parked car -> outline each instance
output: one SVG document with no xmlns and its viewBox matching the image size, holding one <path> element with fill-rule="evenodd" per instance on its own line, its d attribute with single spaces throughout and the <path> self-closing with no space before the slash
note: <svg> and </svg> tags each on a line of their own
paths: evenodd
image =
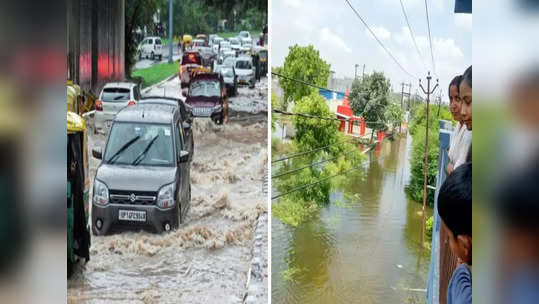
<svg viewBox="0 0 539 304">
<path fill-rule="evenodd" d="M 233 65 L 229 67 L 224 66 L 220 68 L 220 73 L 222 78 L 225 85 L 226 91 L 227 96 L 233 96 L 237 95 L 237 79 L 234 66 Z M 233 60 L 235 63 L 235 58 L 226 58 Z"/>
<path fill-rule="evenodd" d="M 232 37 L 234 38 L 229 38 L 230 45 L 232 49 L 236 51 L 240 49 L 241 48 L 241 44 L 240 39 Z"/>
<path fill-rule="evenodd" d="M 200 70 L 202 67 L 202 58 L 199 52 L 190 51 L 183 54 L 180 62 L 179 75 L 181 86 L 183 88 L 188 86 L 193 71 Z"/>
<path fill-rule="evenodd" d="M 255 87 L 255 74 L 253 70 L 252 57 L 238 57 L 235 62 L 235 70 L 238 80 L 238 85 L 248 85 L 250 89 Z"/>
<path fill-rule="evenodd" d="M 170 97 L 150 96 L 146 96 L 140 100 L 138 104 L 164 104 L 172 106 L 178 109 L 180 113 L 180 117 L 182 121 L 182 125 L 185 137 L 185 146 L 189 152 L 190 160 L 191 161 L 194 155 L 194 141 L 193 134 L 192 130 L 193 116 L 192 112 L 188 111 L 184 103 L 181 99 Z"/>
<path fill-rule="evenodd" d="M 87 262 L 90 257 L 89 251 L 91 243 L 90 233 L 88 228 L 89 194 L 89 179 L 87 141 L 86 126 L 83 118 L 75 113 L 67 111 L 67 116 L 67 175 L 67 212 L 66 216 L 67 224 L 67 275 L 69 279 L 73 272 L 73 266 L 83 257 Z"/>
<path fill-rule="evenodd" d="M 131 107 L 127 107 L 120 111 L 115 118 L 104 149 L 96 148 L 92 150 L 92 156 L 103 160 L 96 171 L 93 187 L 92 208 L 92 232 L 97 235 L 107 234 L 112 231 L 127 229 L 145 229 L 157 232 L 167 231 L 177 228 L 179 224 L 184 223 L 190 206 L 191 194 L 189 151 L 187 151 L 180 112 L 176 107 L 170 105 L 142 104 Z"/>
<path fill-rule="evenodd" d="M 105 84 L 100 94 L 98 99 L 95 103 L 94 126 L 94 133 L 105 133 L 110 127 L 115 116 L 120 110 L 129 105 L 134 105 L 141 97 L 140 88 L 138 84 L 129 82 L 116 82 Z"/>
<path fill-rule="evenodd" d="M 202 65 L 206 67 L 212 67 L 213 65 L 214 60 L 216 59 L 216 55 L 210 47 L 199 47 L 198 50 L 199 54 L 200 53 L 202 60 Z"/>
<path fill-rule="evenodd" d="M 144 57 L 153 60 L 157 57 L 161 62 L 162 58 L 162 43 L 161 38 L 157 37 L 147 37 L 138 45 L 137 51 L 138 59 L 140 60 Z"/>
<path fill-rule="evenodd" d="M 228 102 L 226 98 L 225 90 L 223 81 L 219 74 L 215 73 L 198 73 L 192 78 L 189 87 L 188 94 L 185 100 L 186 107 L 192 112 L 194 117 L 209 117 L 217 124 L 223 124 L 228 118 Z"/>
</svg>

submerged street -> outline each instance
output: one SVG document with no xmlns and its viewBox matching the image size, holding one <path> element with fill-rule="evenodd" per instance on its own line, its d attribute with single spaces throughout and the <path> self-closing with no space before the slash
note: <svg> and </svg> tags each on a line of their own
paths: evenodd
<svg viewBox="0 0 539 304">
<path fill-rule="evenodd" d="M 241 88 L 238 96 L 230 99 L 231 116 L 228 124 L 218 126 L 208 119 L 195 118 L 193 128 L 195 145 L 191 171 L 192 197 L 190 210 L 187 215 L 187 223 L 180 226 L 178 230 L 168 233 L 128 232 L 107 236 L 92 236 L 90 261 L 85 265 L 80 264 L 68 285 L 67 298 L 70 303 L 243 303 L 248 291 L 255 303 L 267 303 L 267 235 L 266 197 L 263 192 L 264 176 L 267 159 L 267 114 L 260 109 L 267 109 L 267 80 L 263 79 L 255 89 Z M 178 77 L 174 78 L 143 93 L 147 96 L 165 96 L 179 97 L 180 87 Z M 94 134 L 88 126 L 89 150 L 96 146 L 104 146 L 106 136 Z M 90 157 L 90 176 L 92 183 L 99 161 Z M 263 250 L 253 248 L 256 242 Z"/>
<path fill-rule="evenodd" d="M 404 189 L 410 178 L 411 137 L 393 140 L 387 139 L 379 147 L 368 152 L 363 170 L 354 171 L 340 179 L 331 195 L 331 204 L 322 208 L 319 215 L 295 228 L 282 224 L 278 218 L 272 218 L 272 303 L 424 303 L 426 293 L 425 289 L 431 249 L 420 248 L 421 230 L 421 204 L 407 199 Z M 432 215 L 432 209 L 428 208 L 427 216 Z"/>
</svg>

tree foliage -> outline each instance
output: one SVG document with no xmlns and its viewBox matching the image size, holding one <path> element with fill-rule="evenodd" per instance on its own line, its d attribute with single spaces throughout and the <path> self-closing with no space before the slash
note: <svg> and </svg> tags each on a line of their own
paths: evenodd
<svg viewBox="0 0 539 304">
<path fill-rule="evenodd" d="M 384 114 L 385 120 L 387 122 L 393 125 L 393 126 L 398 125 L 404 120 L 404 114 L 402 109 L 399 103 L 395 101 L 393 101 L 389 103 L 389 104 L 386 108 L 386 110 Z"/>
<path fill-rule="evenodd" d="M 135 62 L 135 58 L 138 42 L 135 32 L 137 29 L 153 23 L 153 17 L 157 10 L 161 0 L 130 0 L 125 2 L 125 71 L 126 75 L 131 75 L 132 68 Z"/>
<path fill-rule="evenodd" d="M 423 199 L 425 147 L 426 129 L 426 104 L 420 104 L 418 109 L 414 110 L 415 114 L 410 124 L 409 130 L 413 140 L 412 144 L 411 167 L 411 175 L 410 182 L 406 188 L 406 191 L 413 200 L 422 203 Z M 429 122 L 429 142 L 428 161 L 429 165 L 427 179 L 427 185 L 435 185 L 436 181 L 437 166 L 439 151 L 439 126 L 438 119 L 446 119 L 451 120 L 451 115 L 447 106 L 440 107 L 440 118 L 436 116 L 437 109 L 437 105 L 430 105 Z M 434 203 L 434 191 L 427 189 L 427 204 L 432 207 Z"/>
<path fill-rule="evenodd" d="M 369 75 L 365 75 L 361 80 L 357 79 L 353 82 L 349 97 L 351 102 L 351 106 L 355 115 L 364 117 L 367 122 L 367 127 L 375 130 L 379 130 L 384 128 L 386 120 L 385 113 L 386 108 L 389 104 L 390 81 L 384 76 L 383 72 L 375 72 Z"/>
<path fill-rule="evenodd" d="M 330 65 L 320 58 L 319 53 L 312 45 L 304 46 L 295 45 L 288 48 L 289 52 L 280 71 L 285 76 L 293 79 L 297 79 L 323 87 L 327 87 L 327 82 L 330 72 Z M 310 95 L 317 90 L 313 87 L 280 77 L 279 82 L 284 92 L 284 102 L 285 106 L 291 100 L 295 102 L 306 96 Z"/>
</svg>

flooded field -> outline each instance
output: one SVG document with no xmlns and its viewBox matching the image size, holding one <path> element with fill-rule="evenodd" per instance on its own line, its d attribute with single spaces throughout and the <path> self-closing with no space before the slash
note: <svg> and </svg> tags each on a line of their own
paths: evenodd
<svg viewBox="0 0 539 304">
<path fill-rule="evenodd" d="M 364 171 L 348 174 L 339 181 L 337 188 L 331 195 L 331 204 L 322 209 L 319 216 L 296 228 L 284 225 L 276 218 L 272 218 L 272 303 L 423 303 L 426 295 L 425 289 L 430 255 L 430 250 L 420 248 L 421 230 L 421 204 L 408 200 L 403 187 L 408 183 L 410 172 L 409 158 L 411 138 L 384 142 L 380 147 L 369 152 Z M 428 216 L 433 213 L 429 207 Z"/>
<path fill-rule="evenodd" d="M 266 212 L 266 197 L 262 190 L 267 158 L 267 121 L 265 113 L 253 115 L 257 110 L 235 113 L 235 119 L 220 127 L 207 119 L 196 119 L 193 125 L 195 144 L 194 157 L 191 166 L 192 200 L 186 223 L 170 233 L 156 234 L 144 232 L 129 232 L 108 236 L 92 236 L 90 261 L 85 265 L 79 264 L 72 279 L 68 281 L 68 303 L 241 303 L 246 296 L 252 263 L 254 239 L 260 239 L 267 249 L 267 225 L 262 225 L 260 236 L 254 233 L 258 218 Z M 90 130 L 89 149 L 98 145 L 103 146 L 106 139 L 104 135 L 96 135 Z M 177 78 L 163 85 L 173 97 L 179 90 L 179 83 Z M 267 283 L 267 256 L 258 272 L 259 279 Z M 99 161 L 90 157 L 90 173 L 92 181 Z M 267 290 L 259 291 L 263 296 L 257 297 L 255 303 L 267 303 Z M 266 89 L 257 88 L 253 90 L 265 95 L 261 98 L 266 99 Z"/>
</svg>

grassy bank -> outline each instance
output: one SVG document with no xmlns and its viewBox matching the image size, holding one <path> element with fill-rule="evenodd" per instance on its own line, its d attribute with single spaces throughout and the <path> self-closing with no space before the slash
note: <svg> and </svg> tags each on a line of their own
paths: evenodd
<svg viewBox="0 0 539 304">
<path fill-rule="evenodd" d="M 218 36 L 225 38 L 235 37 L 239 35 L 239 31 L 237 32 L 225 32 L 217 33 Z M 262 32 L 260 31 L 249 31 L 251 35 L 252 38 L 253 36 L 253 39 L 260 36 Z"/>
<path fill-rule="evenodd" d="M 151 67 L 134 71 L 132 74 L 133 78 L 139 77 L 143 78 L 142 87 L 147 87 L 157 83 L 167 78 L 172 75 L 177 73 L 179 69 L 179 65 L 177 61 L 171 64 L 165 63 L 157 64 Z"/>
</svg>

